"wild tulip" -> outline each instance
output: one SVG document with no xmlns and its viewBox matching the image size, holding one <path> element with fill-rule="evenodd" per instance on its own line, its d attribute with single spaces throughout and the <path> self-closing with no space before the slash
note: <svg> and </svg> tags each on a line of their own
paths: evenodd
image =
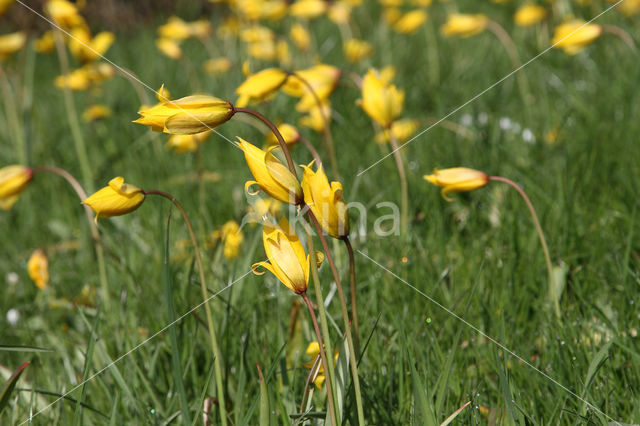
<svg viewBox="0 0 640 426">
<path fill-rule="evenodd" d="M 441 192 L 442 196 L 448 201 L 453 201 L 453 199 L 447 197 L 447 194 L 453 192 L 466 192 L 475 190 L 483 187 L 487 185 L 489 181 L 489 176 L 484 172 L 468 168 L 459 167 L 440 170 L 434 169 L 433 175 L 425 175 L 424 179 L 433 184 L 443 188 Z"/>
<path fill-rule="evenodd" d="M 480 33 L 484 31 L 489 23 L 489 19 L 485 15 L 479 14 L 449 14 L 447 21 L 441 28 L 441 33 L 446 36 L 469 37 Z"/>
<path fill-rule="evenodd" d="M 334 238 L 341 238 L 349 235 L 349 219 L 347 207 L 342 197 L 343 190 L 340 182 L 333 182 L 329 183 L 328 179 L 321 166 L 314 173 L 313 168 L 313 161 L 308 166 L 302 166 L 304 170 L 302 186 L 306 203 L 315 215 L 324 231 Z"/>
<path fill-rule="evenodd" d="M 142 203 L 145 199 L 145 194 L 143 190 L 133 185 L 124 183 L 124 177 L 116 177 L 111 180 L 107 186 L 99 190 L 83 201 L 83 203 L 89 206 L 96 214 L 95 220 L 97 221 L 99 217 L 109 217 L 123 215 L 136 210 Z"/>
<path fill-rule="evenodd" d="M 32 254 L 27 263 L 27 271 L 29 276 L 39 289 L 43 290 L 47 288 L 49 284 L 49 263 L 46 255 L 43 250 L 37 249 Z"/>
<path fill-rule="evenodd" d="M 539 5 L 533 4 L 525 4 L 518 9 L 514 15 L 514 21 L 518 26 L 522 27 L 526 27 L 534 25 L 540 22 L 547 16 L 547 12 L 545 8 Z"/>
<path fill-rule="evenodd" d="M 278 68 L 268 68 L 250 76 L 236 89 L 236 93 L 240 96 L 235 106 L 243 107 L 252 102 L 259 102 L 274 94 L 285 82 L 288 76 L 287 72 Z"/>
<path fill-rule="evenodd" d="M 397 88 L 396 86 L 385 81 L 381 77 L 375 70 L 371 69 L 364 77 L 362 83 L 362 95 L 361 106 L 369 116 L 379 124 L 385 128 L 389 127 L 396 118 L 402 113 L 404 102 L 404 91 Z"/>
<path fill-rule="evenodd" d="M 582 20 L 573 20 L 564 23 L 555 28 L 554 35 L 551 43 L 553 47 L 563 49 L 568 55 L 575 55 L 598 38 L 602 33 L 603 27 L 596 24 L 588 24 Z"/>
<path fill-rule="evenodd" d="M 33 176 L 33 170 L 27 167 L 19 165 L 13 165 L 0 168 L 0 209 L 5 210 L 9 210 L 18 199 L 20 194 L 27 187 Z"/>
</svg>

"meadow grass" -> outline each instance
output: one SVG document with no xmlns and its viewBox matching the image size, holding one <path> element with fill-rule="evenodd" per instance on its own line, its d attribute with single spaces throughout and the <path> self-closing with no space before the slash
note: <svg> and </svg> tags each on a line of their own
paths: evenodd
<svg viewBox="0 0 640 426">
<path fill-rule="evenodd" d="M 361 94 L 347 78 L 331 98 L 335 113 L 332 129 L 346 201 L 359 201 L 368 207 L 366 222 L 353 211 L 352 228 L 356 257 L 361 348 L 360 378 L 367 424 L 437 424 L 469 400 L 472 404 L 454 420 L 460 424 L 575 424 L 640 423 L 639 252 L 638 190 L 640 185 L 639 57 L 613 36 L 604 36 L 582 53 L 572 57 L 554 49 L 523 69 L 535 102 L 526 106 L 512 77 L 447 119 L 470 130 L 468 138 L 437 126 L 407 145 L 411 225 L 407 237 L 375 235 L 375 220 L 391 211 L 377 203 L 400 202 L 397 172 L 392 157 L 358 175 L 390 150 L 373 142 L 375 129 L 356 102 Z M 0 300 L 0 344 L 46 348 L 47 352 L 0 350 L 0 363 L 11 371 L 25 361 L 31 361 L 7 408 L 0 415 L 1 424 L 18 424 L 155 333 L 203 301 L 191 249 L 176 246 L 189 236 L 177 211 L 168 220 L 171 204 L 152 196 L 132 215 L 98 221 L 106 252 L 111 305 L 107 311 L 100 303 L 98 273 L 84 212 L 71 188 L 55 176 L 38 175 L 13 209 L 0 215 L 0 275 L 5 282 Z M 216 326 L 223 354 L 223 378 L 214 378 L 204 310 L 199 309 L 144 344 L 35 418 L 37 424 L 132 424 L 201 423 L 203 398 L 216 395 L 215 379 L 223 381 L 232 424 L 257 424 L 259 395 L 269 395 L 271 424 L 288 424 L 298 410 L 306 377 L 304 348 L 316 337 L 299 301 L 272 276 L 253 276 L 250 265 L 265 258 L 258 225 L 246 225 L 240 259 L 225 261 L 218 246 L 203 251 Z M 201 148 L 204 169 L 217 174 L 217 182 L 207 182 L 205 204 L 198 205 L 197 182 L 187 178 L 197 167 L 194 155 L 174 155 L 164 147 L 167 137 L 132 123 L 141 103 L 128 80 L 118 77 L 104 83 L 99 92 L 73 94 L 79 112 L 96 100 L 112 107 L 113 116 L 93 124 L 81 124 L 97 189 L 119 174 L 138 187 L 168 191 L 184 204 L 201 240 L 229 219 L 241 220 L 247 208 L 243 186 L 250 176 L 240 150 L 215 133 Z M 441 118 L 513 70 L 506 52 L 490 33 L 467 39 L 445 39 L 437 33 L 446 13 L 441 4 L 431 8 L 428 23 L 413 36 L 401 36 L 378 24 L 380 8 L 373 4 L 357 10 L 355 19 L 375 47 L 373 58 L 356 65 L 344 65 L 339 34 L 326 22 L 312 23 L 317 48 L 325 63 L 341 65 L 363 76 L 369 66 L 396 66 L 395 84 L 406 90 L 405 116 L 422 120 Z M 231 100 L 243 77 L 240 70 L 245 51 L 232 43 L 215 47 L 235 62 L 231 73 L 211 77 L 200 70 L 207 51 L 194 40 L 184 44 L 186 60 L 175 62 L 161 56 L 154 47 L 155 25 L 119 34 L 107 57 L 157 90 L 163 82 L 176 98 L 200 91 Z M 60 69 L 56 57 L 23 53 L 11 62 L 33 107 L 24 113 L 30 165 L 56 165 L 80 177 L 61 91 L 52 84 Z M 422 176 L 439 167 L 467 166 L 513 179 L 525 188 L 537 209 L 555 264 L 566 264 L 566 286 L 560 302 L 561 318 L 555 318 L 548 299 L 548 280 L 540 244 L 524 204 L 515 192 L 499 182 L 469 194 L 457 194 L 450 204 Z M 510 7 L 486 3 L 471 10 L 485 12 L 508 29 L 524 62 L 548 46 L 536 43 L 535 30 L 512 27 Z M 40 292 L 27 277 L 26 260 L 35 247 L 50 248 L 51 287 Z M 255 107 L 274 120 L 295 121 L 294 100 L 280 94 L 272 102 Z M 236 119 L 217 130 L 232 141 L 238 135 L 260 146 L 264 136 L 253 127 Z M 333 345 L 342 348 L 340 310 L 335 296 L 327 310 Z M 0 164 L 12 164 L 18 159 L 10 132 L 0 134 Z M 639 21 L 611 12 L 600 19 L 637 34 Z M 346 284 L 348 275 L 346 250 L 337 244 L 334 253 Z M 356 424 L 354 397 L 348 392 L 344 402 L 345 420 Z M 326 265 L 319 269 L 325 295 L 331 294 L 331 273 Z M 292 151 L 298 165 L 311 160 L 302 146 Z M 305 134 L 326 157 L 320 136 L 305 129 Z M 9 324 L 4 314 L 13 307 L 21 315 L 16 325 Z M 294 57 L 294 67 L 310 66 L 308 57 Z M 256 364 L 262 369 L 266 385 L 261 391 Z M 524 141 L 522 130 L 530 128 L 534 141 Z M 473 329 L 469 324 L 499 342 L 508 352 Z M 165 238 L 172 262 L 165 265 Z M 594 11 L 575 9 L 585 17 Z M 476 2 L 458 2 L 471 8 Z"/>
</svg>

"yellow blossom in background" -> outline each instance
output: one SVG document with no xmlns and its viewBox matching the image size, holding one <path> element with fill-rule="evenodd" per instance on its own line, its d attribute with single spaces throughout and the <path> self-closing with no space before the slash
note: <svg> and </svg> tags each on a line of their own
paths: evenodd
<svg viewBox="0 0 640 426">
<path fill-rule="evenodd" d="M 288 76 L 287 72 L 278 68 L 268 68 L 250 76 L 236 89 L 236 93 L 240 96 L 236 104 L 239 107 L 243 107 L 250 103 L 260 102 L 272 95 L 284 84 Z"/>
<path fill-rule="evenodd" d="M 212 75 L 217 74 L 221 74 L 226 72 L 230 70 L 232 66 L 232 62 L 226 58 L 210 58 L 203 64 L 203 68 L 207 73 Z"/>
<path fill-rule="evenodd" d="M 310 267 L 310 260 L 297 236 L 296 232 L 290 225 L 284 216 L 277 225 L 267 222 L 263 223 L 263 243 L 268 261 L 258 262 L 251 266 L 253 271 L 257 276 L 265 273 L 259 269 L 263 268 L 270 271 L 288 288 L 297 294 L 301 294 L 307 291 Z M 315 252 L 319 265 L 324 258 L 323 252 Z"/>
<path fill-rule="evenodd" d="M 350 19 L 353 6 L 349 1 L 343 0 L 338 0 L 331 3 L 328 10 L 327 14 L 330 20 L 334 23 L 338 25 L 348 25 Z"/>
<path fill-rule="evenodd" d="M 453 192 L 463 192 L 472 191 L 483 187 L 488 184 L 489 178 L 487 174 L 481 171 L 462 167 L 457 167 L 440 170 L 434 169 L 433 175 L 425 175 L 424 179 L 433 184 L 443 188 L 441 192 L 442 196 L 448 201 L 452 201 L 453 199 L 448 198 L 446 194 Z"/>
<path fill-rule="evenodd" d="M 483 32 L 487 27 L 489 20 L 484 14 L 449 14 L 447 21 L 441 28 L 442 35 L 448 36 L 469 37 Z"/>
<path fill-rule="evenodd" d="M 388 24 L 392 25 L 396 22 L 402 17 L 402 13 L 400 9 L 396 7 L 386 7 L 383 12 L 383 17 Z"/>
<path fill-rule="evenodd" d="M 243 222 L 256 223 L 261 223 L 268 219 L 270 216 L 274 218 L 280 214 L 283 206 L 281 202 L 273 198 L 252 197 L 249 201 L 249 206 L 247 214 L 243 220 Z"/>
<path fill-rule="evenodd" d="M 551 43 L 553 47 L 563 49 L 568 55 L 574 55 L 580 51 L 589 44 L 596 40 L 601 35 L 603 30 L 602 26 L 595 24 L 588 24 L 582 20 L 573 20 L 564 23 L 555 28 L 554 35 Z"/>
<path fill-rule="evenodd" d="M 322 15 L 326 12 L 327 8 L 327 3 L 323 0 L 297 0 L 289 7 L 289 14 L 294 17 L 310 19 L 316 18 Z"/>
<path fill-rule="evenodd" d="M 5 210 L 9 210 L 17 200 L 22 191 L 26 188 L 33 176 L 33 171 L 27 167 L 19 165 L 11 165 L 0 168 L 0 209 Z"/>
<path fill-rule="evenodd" d="M 90 122 L 105 118 L 111 116 L 111 109 L 105 105 L 97 104 L 89 107 L 83 112 L 82 117 L 85 122 Z"/>
<path fill-rule="evenodd" d="M 56 77 L 55 82 L 56 87 L 62 89 L 67 88 L 78 91 L 87 90 L 93 85 L 99 84 L 114 75 L 115 71 L 111 65 L 106 63 L 90 63 L 78 69 L 74 70 L 67 74 Z"/>
<path fill-rule="evenodd" d="M 51 18 L 57 25 L 65 29 L 82 25 L 86 25 L 83 18 L 79 14 L 76 5 L 66 0 L 50 0 L 45 3 L 44 8 L 45 14 Z"/>
<path fill-rule="evenodd" d="M 329 183 L 328 179 L 321 166 L 314 173 L 313 168 L 313 161 L 310 164 L 306 166 L 302 166 L 304 170 L 302 185 L 305 201 L 317 219 L 324 231 L 334 238 L 340 238 L 348 236 L 350 225 L 347 207 L 342 197 L 343 192 L 341 182 L 333 182 Z"/>
<path fill-rule="evenodd" d="M 390 129 L 384 129 L 376 134 L 375 139 L 376 143 L 382 144 L 390 142 L 389 131 L 392 133 L 398 143 L 404 142 L 411 138 L 420 127 L 420 124 L 418 120 L 410 119 L 401 119 L 393 122 Z"/>
<path fill-rule="evenodd" d="M 229 102 L 207 95 L 193 95 L 171 101 L 160 103 L 150 108 L 138 111 L 141 117 L 132 122 L 149 126 L 155 131 L 162 131 L 166 133 L 181 134 L 191 134 L 200 133 L 214 128 L 229 120 L 234 114 L 233 106 Z"/>
<path fill-rule="evenodd" d="M 0 36 L 0 59 L 4 59 L 12 54 L 17 52 L 21 50 L 24 46 L 26 42 L 26 32 L 15 32 Z"/>
<path fill-rule="evenodd" d="M 308 356 L 312 358 L 309 362 L 303 364 L 304 368 L 308 370 L 312 369 L 315 362 L 319 355 L 319 343 L 314 341 L 309 344 L 305 352 Z M 321 390 L 325 379 L 323 362 L 319 362 L 318 374 L 314 380 L 314 385 Z M 339 353 L 336 349 L 334 352 L 334 367 L 336 363 L 338 358 Z"/>
<path fill-rule="evenodd" d="M 640 0 L 626 0 L 617 6 L 624 15 L 628 16 L 633 16 L 640 13 Z M 611 3 L 612 3 L 612 0 L 607 0 Z"/>
<path fill-rule="evenodd" d="M 311 37 L 307 29 L 303 25 L 299 23 L 295 23 L 290 30 L 290 36 L 292 41 L 297 48 L 302 51 L 306 51 L 309 49 L 311 41 Z"/>
<path fill-rule="evenodd" d="M 300 139 L 300 134 L 298 130 L 293 126 L 289 124 L 284 123 L 276 126 L 281 134 L 286 144 L 290 146 L 296 144 Z M 273 132 L 269 132 L 266 137 L 266 141 L 267 145 L 278 145 L 279 143 L 276 137 Z"/>
<path fill-rule="evenodd" d="M 347 60 L 353 63 L 357 63 L 363 59 L 372 56 L 373 50 L 371 44 L 363 40 L 355 39 L 350 39 L 344 42 L 343 47 L 344 53 Z"/>
<path fill-rule="evenodd" d="M 189 135 L 183 135 L 175 134 L 170 136 L 166 145 L 170 149 L 172 149 L 174 153 L 179 154 L 197 151 L 200 145 L 208 139 L 212 132 L 211 129 L 203 132 Z"/>
<path fill-rule="evenodd" d="M 320 101 L 326 101 L 337 85 L 341 75 L 340 69 L 330 65 L 322 64 L 318 64 L 310 68 L 294 71 L 294 74 L 302 78 L 311 88 Z M 285 83 L 281 89 L 287 94 L 294 97 L 301 97 L 300 101 L 296 106 L 296 110 L 300 112 L 308 112 L 312 109 L 317 107 L 317 103 L 313 93 L 308 88 L 299 78 L 292 76 Z"/>
<path fill-rule="evenodd" d="M 321 133 L 325 131 L 325 118 L 330 122 L 331 114 L 331 105 L 328 100 L 324 100 L 320 107 L 313 107 L 309 110 L 307 115 L 302 116 L 299 120 L 299 125 L 310 128 L 316 132 Z"/>
<path fill-rule="evenodd" d="M 184 40 L 190 37 L 191 33 L 188 25 L 185 21 L 180 18 L 176 16 L 170 16 L 167 21 L 167 23 L 159 27 L 157 31 L 160 38 L 164 38 L 176 40 Z"/>
<path fill-rule="evenodd" d="M 278 55 L 276 42 L 272 39 L 266 39 L 261 41 L 249 43 L 247 46 L 247 54 L 253 58 L 264 61 L 275 61 Z"/>
<path fill-rule="evenodd" d="M 44 290 L 48 287 L 50 278 L 49 275 L 49 264 L 48 259 L 43 250 L 38 249 L 33 252 L 28 261 L 27 268 L 28 275 L 40 290 Z"/>
<path fill-rule="evenodd" d="M 284 67 L 289 67 L 292 62 L 292 58 L 290 52 L 289 45 L 283 38 L 277 42 L 276 47 L 276 57 L 280 64 Z"/>
<path fill-rule="evenodd" d="M 34 47 L 37 52 L 42 53 L 49 53 L 53 51 L 55 47 L 55 39 L 52 31 L 50 30 L 44 33 L 40 38 L 36 39 Z"/>
<path fill-rule="evenodd" d="M 400 90 L 394 85 L 384 81 L 376 71 L 372 69 L 364 76 L 362 84 L 362 95 L 361 106 L 370 117 L 384 127 L 390 126 L 395 119 L 402 113 L 404 102 L 404 91 Z"/>
<path fill-rule="evenodd" d="M 0 0 L 0 16 L 4 15 L 12 5 L 14 2 L 14 0 Z"/>
<path fill-rule="evenodd" d="M 99 190 L 87 198 L 82 203 L 89 206 L 96 214 L 95 220 L 97 221 L 100 216 L 104 218 L 123 215 L 137 209 L 145 199 L 145 195 L 143 190 L 133 185 L 124 183 L 124 177 L 116 177 L 111 180 L 107 186 Z"/>
<path fill-rule="evenodd" d="M 69 38 L 68 45 L 70 51 L 78 61 L 85 63 L 95 61 L 105 54 L 115 39 L 115 35 L 111 32 L 105 31 L 98 34 L 92 39 L 89 29 L 86 27 L 76 27 L 71 30 L 71 37 Z"/>
<path fill-rule="evenodd" d="M 240 34 L 240 38 L 243 42 L 248 43 L 257 43 L 262 42 L 266 40 L 275 40 L 276 37 L 274 32 L 270 29 L 266 27 L 258 25 L 254 25 L 244 29 Z"/>
<path fill-rule="evenodd" d="M 231 39 L 237 37 L 240 33 L 241 25 L 239 20 L 236 16 L 232 16 L 225 17 L 221 25 L 216 29 L 216 34 L 220 39 L 224 40 Z"/>
<path fill-rule="evenodd" d="M 396 32 L 404 34 L 411 34 L 415 32 L 426 22 L 427 18 L 427 12 L 421 9 L 417 9 L 407 13 L 403 15 L 393 23 L 392 27 Z"/>
<path fill-rule="evenodd" d="M 214 237 L 221 240 L 223 243 L 223 254 L 227 260 L 232 260 L 238 257 L 243 240 L 243 236 L 240 227 L 236 221 L 230 220 L 223 225 L 220 230 L 214 232 Z"/>
<path fill-rule="evenodd" d="M 518 9 L 514 15 L 514 21 L 518 26 L 525 27 L 534 25 L 540 22 L 547 16 L 547 12 L 545 8 L 539 5 L 533 4 L 525 4 Z"/>
<path fill-rule="evenodd" d="M 161 53 L 170 58 L 176 60 L 180 59 L 182 56 L 182 51 L 178 42 L 173 39 L 164 38 L 156 39 L 156 46 Z"/>
<path fill-rule="evenodd" d="M 237 144 L 243 150 L 247 164 L 255 180 L 245 182 L 245 189 L 248 193 L 252 185 L 256 184 L 266 193 L 276 199 L 286 203 L 297 204 L 303 197 L 302 189 L 297 179 L 286 166 L 271 153 L 272 149 L 265 151 L 238 137 L 239 141 Z"/>
</svg>

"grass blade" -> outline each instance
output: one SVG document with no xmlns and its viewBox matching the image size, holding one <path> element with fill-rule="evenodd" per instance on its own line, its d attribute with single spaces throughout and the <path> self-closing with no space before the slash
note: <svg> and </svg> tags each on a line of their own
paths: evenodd
<svg viewBox="0 0 640 426">
<path fill-rule="evenodd" d="M 11 394 L 17 382 L 24 370 L 30 363 L 30 361 L 24 363 L 14 371 L 5 384 L 0 392 L 0 414 L 8 403 Z"/>
<path fill-rule="evenodd" d="M 268 390 L 265 380 L 263 376 L 260 367 L 256 362 L 257 371 L 258 370 L 260 385 L 260 398 L 259 421 L 259 426 L 269 426 L 270 422 L 270 410 Z"/>
<path fill-rule="evenodd" d="M 450 424 L 467 406 L 472 402 L 470 401 L 466 403 L 454 412 L 443 422 L 442 422 L 440 426 L 446 426 Z"/>
<path fill-rule="evenodd" d="M 4 345 L 0 345 L 0 351 L 23 352 L 52 352 L 52 350 L 44 348 L 35 347 L 29 346 L 20 346 Z"/>
</svg>

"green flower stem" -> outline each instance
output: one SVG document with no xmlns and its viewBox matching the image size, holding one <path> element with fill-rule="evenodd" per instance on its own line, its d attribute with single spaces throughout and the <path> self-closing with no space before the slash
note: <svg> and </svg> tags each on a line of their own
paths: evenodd
<svg viewBox="0 0 640 426">
<path fill-rule="evenodd" d="M 276 137 L 281 148 L 285 156 L 289 170 L 297 179 L 297 175 L 295 166 L 292 159 L 289 149 L 283 137 L 273 122 L 272 122 L 266 117 L 260 113 L 254 110 L 248 108 L 244 108 L 234 107 L 235 112 L 239 112 L 248 114 L 253 116 L 261 120 L 264 124 L 268 126 L 272 132 Z"/>
<path fill-rule="evenodd" d="M 103 303 L 108 310 L 110 302 L 109 293 L 109 287 L 107 278 L 106 267 L 103 244 L 91 209 L 88 205 L 83 204 L 84 209 L 86 214 L 91 232 L 92 239 L 94 244 L 99 271 L 99 276 L 101 287 Z M 66 170 L 51 166 L 40 166 L 33 169 L 34 174 L 40 172 L 49 172 L 58 175 L 67 181 L 72 187 L 82 202 L 87 199 L 87 195 L 80 183 L 69 173 Z"/>
<path fill-rule="evenodd" d="M 300 294 L 306 305 L 311 316 L 319 347 L 319 351 L 325 371 L 329 371 L 329 362 L 326 355 L 322 337 L 319 328 L 317 319 L 314 310 L 306 292 Z M 339 424 L 337 421 L 333 395 L 333 385 L 330 380 L 326 380 L 327 387 L 329 411 L 332 425 L 336 426 Z"/>
<path fill-rule="evenodd" d="M 603 25 L 603 32 L 611 34 L 616 36 L 622 40 L 633 52 L 635 54 L 639 53 L 632 38 L 626 31 L 619 27 L 612 25 Z"/>
<path fill-rule="evenodd" d="M 500 26 L 496 21 L 489 20 L 486 28 L 495 35 L 501 43 L 507 52 L 515 70 L 520 70 L 522 66 L 516 47 L 512 39 L 502 26 Z M 527 104 L 531 104 L 533 101 L 533 96 L 531 96 L 526 75 L 522 72 L 518 72 L 517 75 L 518 83 L 523 101 Z"/>
<path fill-rule="evenodd" d="M 75 149 L 78 161 L 79 161 L 84 184 L 87 189 L 93 192 L 93 185 L 92 174 L 87 152 L 85 141 L 83 137 L 74 103 L 72 94 L 70 89 L 66 85 L 63 89 L 66 109 Z M 56 47 L 61 68 L 62 74 L 69 75 L 69 66 L 68 59 L 64 45 L 62 35 L 59 30 L 54 28 L 54 32 Z"/>
<path fill-rule="evenodd" d="M 342 238 L 342 240 L 347 248 L 349 259 L 350 280 L 351 302 L 351 314 L 354 338 L 354 347 L 359 355 L 359 327 L 357 311 L 357 303 L 356 278 L 354 252 L 348 234 Z"/>
<path fill-rule="evenodd" d="M 401 192 L 401 234 L 406 236 L 408 227 L 408 186 L 404 163 L 396 137 L 391 130 L 391 125 L 384 130 L 389 136 L 390 143 L 392 148 L 392 152 L 395 160 L 399 175 L 400 180 Z"/>
<path fill-rule="evenodd" d="M 320 319 L 321 330 L 324 337 L 324 347 L 329 354 L 333 354 L 333 352 L 324 302 L 321 285 L 318 273 L 316 254 L 312 237 L 305 226 L 307 240 L 308 250 L 310 257 L 311 272 Z M 333 406 L 337 406 L 337 400 L 335 392 L 335 368 L 333 362 L 328 362 L 325 367 L 327 386 L 327 392 L 329 399 L 333 402 Z M 334 407 L 334 415 L 337 424 L 341 424 L 338 414 Z"/>
<path fill-rule="evenodd" d="M 329 153 L 332 170 L 335 179 L 338 179 L 338 170 L 336 154 L 333 140 L 330 129 L 330 122 L 324 111 L 322 102 L 316 92 L 308 81 L 296 73 L 294 72 L 289 74 L 289 75 L 298 79 L 311 93 L 315 101 L 323 122 L 324 131 L 323 132 L 324 139 Z"/>
<path fill-rule="evenodd" d="M 220 412 L 221 424 L 227 426 L 226 401 L 222 381 L 221 353 L 213 324 L 213 319 L 210 306 L 208 302 L 208 295 L 204 272 L 198 242 L 187 214 L 182 204 L 175 199 L 172 195 L 162 191 L 154 190 L 150 191 L 144 191 L 145 195 L 159 195 L 169 200 L 178 208 L 182 215 L 190 236 L 191 241 L 194 247 L 194 251 L 196 263 L 199 273 L 203 300 L 205 308 L 210 339 L 211 347 L 214 357 L 214 365 Z"/>
<path fill-rule="evenodd" d="M 337 287 L 344 324 L 346 337 L 349 350 L 350 362 L 356 401 L 359 425 L 364 426 L 364 418 L 357 364 L 350 323 L 344 294 L 338 273 L 333 259 L 321 227 L 317 219 L 309 207 L 303 203 L 301 206 L 313 223 L 321 241 L 326 257 L 331 269 Z"/>
<path fill-rule="evenodd" d="M 20 123 L 17 113 L 17 108 L 14 102 L 16 98 L 13 94 L 8 76 L 5 72 L 2 66 L 0 66 L 0 83 L 5 106 L 6 119 L 11 128 L 13 135 L 15 139 L 18 159 L 19 164 L 26 165 L 28 157 L 24 133 L 20 127 Z"/>
<path fill-rule="evenodd" d="M 514 182 L 510 179 L 498 176 L 490 176 L 488 180 L 502 182 L 508 184 L 518 192 L 524 200 L 530 212 L 543 249 L 544 255 L 549 277 L 549 285 L 555 287 L 554 283 L 553 268 L 547 244 L 539 221 L 535 210 L 530 200 L 524 191 Z M 559 311 L 556 311 L 556 315 L 559 316 Z"/>
</svg>

